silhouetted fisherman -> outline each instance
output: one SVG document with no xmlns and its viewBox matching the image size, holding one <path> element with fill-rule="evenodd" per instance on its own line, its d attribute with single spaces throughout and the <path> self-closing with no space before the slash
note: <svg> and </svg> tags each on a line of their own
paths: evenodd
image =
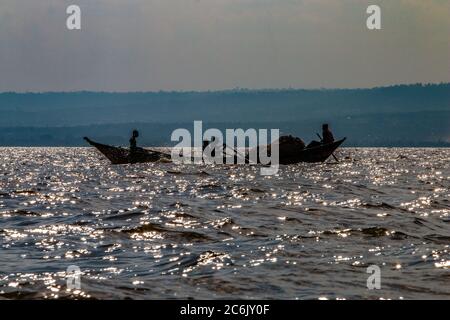
<svg viewBox="0 0 450 320">
<path fill-rule="evenodd" d="M 129 141 L 130 145 L 130 153 L 133 154 L 134 154 L 139 151 L 140 148 L 137 147 L 137 143 L 136 138 L 139 137 L 139 132 L 135 129 L 134 131 L 133 129 L 132 135 Z"/>
<path fill-rule="evenodd" d="M 326 144 L 334 142 L 334 138 L 332 133 L 329 128 L 329 125 L 327 124 L 323 124 L 322 127 L 322 136 L 321 136 L 318 134 L 317 134 L 321 140 L 320 142 L 315 140 L 312 141 L 308 144 L 307 148 L 317 147 L 323 144 Z"/>
<path fill-rule="evenodd" d="M 331 143 L 332 143 L 335 141 L 332 133 L 329 128 L 329 125 L 327 124 L 323 124 L 322 127 L 322 143 L 326 144 Z"/>
</svg>

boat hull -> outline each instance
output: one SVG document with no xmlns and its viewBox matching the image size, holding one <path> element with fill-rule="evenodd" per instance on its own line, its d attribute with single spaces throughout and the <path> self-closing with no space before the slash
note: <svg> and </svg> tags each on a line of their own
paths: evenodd
<svg viewBox="0 0 450 320">
<path fill-rule="evenodd" d="M 170 156 L 171 155 L 156 151 L 143 149 L 139 149 L 137 152 L 131 153 L 129 149 L 101 144 L 93 141 L 88 138 L 85 138 L 86 141 L 100 152 L 114 164 L 127 164 L 140 163 L 155 162 L 161 160 L 170 160 Z M 284 149 L 280 152 L 279 163 L 284 165 L 300 163 L 301 162 L 314 163 L 326 161 L 333 153 L 347 138 L 342 139 L 328 144 L 323 144 L 314 147 L 297 150 L 293 149 L 289 150 Z M 245 163 L 250 163 L 247 159 Z"/>
<path fill-rule="evenodd" d="M 84 138 L 88 143 L 94 147 L 108 159 L 113 164 L 125 164 L 142 163 L 155 162 L 164 159 L 170 159 L 170 155 L 156 151 L 148 150 L 140 148 L 135 152 L 132 152 L 128 149 L 120 147 L 116 147 L 98 143 L 93 141 L 88 138 Z"/>
<path fill-rule="evenodd" d="M 280 152 L 280 164 L 293 164 L 302 162 L 313 163 L 318 163 L 326 161 L 333 153 L 347 138 L 343 138 L 343 139 L 332 142 L 334 143 L 323 144 L 314 147 L 302 149 L 303 150 L 297 151 L 293 150 L 292 152 Z"/>
</svg>

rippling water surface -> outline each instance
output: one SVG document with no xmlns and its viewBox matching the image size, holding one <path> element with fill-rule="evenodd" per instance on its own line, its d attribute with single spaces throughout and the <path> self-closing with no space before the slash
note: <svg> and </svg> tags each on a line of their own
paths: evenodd
<svg viewBox="0 0 450 320">
<path fill-rule="evenodd" d="M 382 298 L 450 298 L 450 149 L 342 149 L 338 154 L 342 161 L 338 164 L 301 164 L 281 167 L 277 176 L 260 176 L 258 166 L 195 166 L 158 163 L 112 166 L 91 148 L 0 148 L 0 298 L 92 298 L 96 299 L 217 298 L 329 299 Z M 381 290 L 368 290 L 366 268 L 373 263 L 381 268 Z M 81 268 L 81 290 L 70 290 L 66 288 L 67 268 L 70 264 Z"/>
</svg>

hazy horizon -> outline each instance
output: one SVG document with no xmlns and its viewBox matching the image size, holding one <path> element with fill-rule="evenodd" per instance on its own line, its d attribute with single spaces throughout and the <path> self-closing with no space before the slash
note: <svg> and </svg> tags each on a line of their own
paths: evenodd
<svg viewBox="0 0 450 320">
<path fill-rule="evenodd" d="M 71 91 L 0 91 L 0 94 L 41 94 L 64 93 L 97 93 L 114 94 L 153 93 L 217 93 L 226 92 L 253 91 L 257 92 L 272 91 L 334 91 L 357 90 L 372 90 L 399 87 L 416 86 L 414 85 L 425 86 L 430 86 L 449 85 L 450 81 L 446 82 L 434 82 L 402 83 L 369 87 L 328 87 L 306 88 L 295 87 L 251 88 L 240 87 L 216 89 L 212 90 L 159 90 L 137 91 L 98 91 L 86 89 L 83 89 Z"/>
<path fill-rule="evenodd" d="M 450 2 L 443 0 L 358 1 L 300 0 L 279 1 L 271 0 L 133 0 L 125 2 L 118 0 L 78 1 L 60 0 L 3 0 L 0 5 L 0 74 L 0 92 L 32 92 L 93 91 L 106 92 L 193 91 L 213 91 L 236 88 L 262 89 L 267 88 L 370 88 L 402 84 L 450 82 L 450 21 L 448 17 Z M 75 3 L 81 7 L 81 30 L 66 30 L 66 7 Z M 371 3 L 381 6 L 382 30 L 368 30 L 366 26 L 367 8 Z"/>
</svg>

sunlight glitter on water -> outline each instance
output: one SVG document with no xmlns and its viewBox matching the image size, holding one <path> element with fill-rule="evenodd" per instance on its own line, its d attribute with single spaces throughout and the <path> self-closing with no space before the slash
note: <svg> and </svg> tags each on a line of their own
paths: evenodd
<svg viewBox="0 0 450 320">
<path fill-rule="evenodd" d="M 446 284 L 449 269 L 450 149 L 342 149 L 338 156 L 343 160 L 338 164 L 305 164 L 282 166 L 277 176 L 260 176 L 258 166 L 180 165 L 164 163 L 112 166 L 93 150 L 88 148 L 0 148 L 0 296 L 7 298 L 209 298 L 349 299 L 354 298 L 390 299 L 403 298 L 449 298 L 450 289 Z M 383 288 L 375 291 L 366 288 L 366 267 L 373 264 L 381 267 Z M 81 290 L 67 290 L 67 270 L 71 264 L 82 269 Z"/>
</svg>

